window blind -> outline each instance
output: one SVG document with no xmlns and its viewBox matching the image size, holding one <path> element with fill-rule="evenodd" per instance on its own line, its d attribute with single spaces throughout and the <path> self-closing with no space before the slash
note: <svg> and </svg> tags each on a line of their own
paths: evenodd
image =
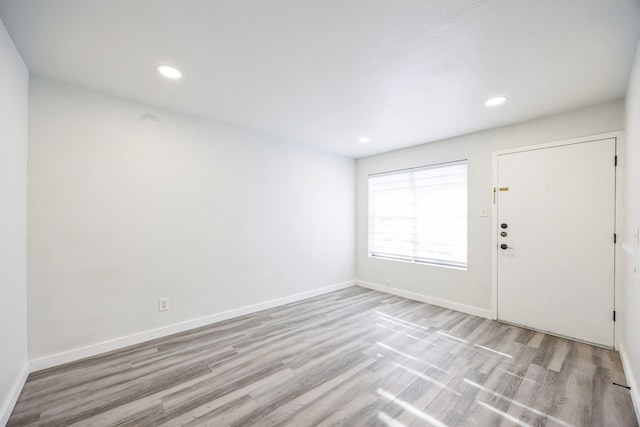
<svg viewBox="0 0 640 427">
<path fill-rule="evenodd" d="M 370 175 L 368 180 L 369 190 L 369 256 L 465 268 L 467 265 L 467 161 L 455 162 L 385 173 Z"/>
</svg>

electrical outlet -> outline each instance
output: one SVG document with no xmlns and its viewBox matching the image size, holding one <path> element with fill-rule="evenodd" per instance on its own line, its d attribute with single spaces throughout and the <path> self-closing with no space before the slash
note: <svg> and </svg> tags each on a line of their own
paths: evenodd
<svg viewBox="0 0 640 427">
<path fill-rule="evenodd" d="M 158 311 L 167 311 L 169 308 L 169 298 L 160 298 L 158 301 Z"/>
<path fill-rule="evenodd" d="M 391 284 L 390 280 L 387 280 L 386 282 L 386 286 L 389 287 L 390 287 L 390 282 Z"/>
</svg>

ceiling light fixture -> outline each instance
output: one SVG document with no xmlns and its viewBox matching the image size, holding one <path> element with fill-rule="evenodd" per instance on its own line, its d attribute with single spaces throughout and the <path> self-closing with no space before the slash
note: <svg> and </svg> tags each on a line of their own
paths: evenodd
<svg viewBox="0 0 640 427">
<path fill-rule="evenodd" d="M 157 72 L 164 76 L 165 77 L 172 79 L 180 79 L 182 76 L 182 72 L 174 67 L 168 65 L 160 64 L 162 65 L 157 65 L 156 68 Z"/>
<path fill-rule="evenodd" d="M 489 99 L 485 101 L 485 105 L 488 106 L 495 106 L 503 104 L 508 98 L 505 96 L 497 96 Z"/>
<path fill-rule="evenodd" d="M 369 143 L 371 141 L 370 138 L 366 137 L 361 137 L 356 140 L 360 143 Z"/>
</svg>

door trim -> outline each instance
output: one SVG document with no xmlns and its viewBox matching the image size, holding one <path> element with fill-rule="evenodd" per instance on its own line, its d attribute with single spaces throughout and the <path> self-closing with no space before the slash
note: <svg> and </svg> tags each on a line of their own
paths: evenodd
<svg viewBox="0 0 640 427">
<path fill-rule="evenodd" d="M 498 235 L 497 201 L 493 197 L 493 189 L 498 187 L 498 157 L 501 155 L 517 153 L 576 144 L 614 138 L 616 142 L 616 154 L 619 160 L 615 173 L 615 230 L 619 235 L 622 222 L 622 188 L 623 164 L 620 160 L 624 154 L 623 131 L 615 131 L 600 134 L 520 147 L 492 152 L 492 185 L 490 189 L 492 205 L 491 223 L 492 227 L 491 250 L 492 256 L 491 279 L 491 315 L 493 320 L 498 320 L 497 306 L 498 290 L 497 276 L 498 270 L 498 259 L 497 255 Z M 613 283 L 614 301 L 614 311 L 620 307 L 618 289 L 619 273 L 621 269 L 621 243 L 619 239 L 614 250 L 614 279 Z M 617 320 L 614 324 L 614 333 L 613 338 L 614 348 L 618 350 L 618 342 L 616 338 L 620 336 L 619 331 L 622 316 L 618 316 Z"/>
</svg>

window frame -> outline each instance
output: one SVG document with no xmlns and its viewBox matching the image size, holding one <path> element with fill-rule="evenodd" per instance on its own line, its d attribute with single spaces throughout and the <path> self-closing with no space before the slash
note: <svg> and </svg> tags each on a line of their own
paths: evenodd
<svg viewBox="0 0 640 427">
<path fill-rule="evenodd" d="M 463 270 L 468 270 L 468 202 L 469 194 L 468 190 L 469 178 L 469 164 L 468 159 L 451 161 L 383 172 L 369 174 L 367 178 L 367 213 L 368 217 L 367 232 L 367 255 L 371 258 L 405 262 L 416 264 L 442 267 Z M 422 258 L 416 256 L 417 251 L 416 247 L 421 241 L 415 240 L 406 243 L 411 245 L 412 256 L 392 252 L 385 253 L 372 247 L 374 231 L 374 227 L 373 223 L 375 215 L 372 205 L 372 178 L 395 175 L 409 174 L 426 170 L 430 170 L 451 167 L 461 165 L 465 165 L 464 220 L 464 260 L 463 262 L 458 259 L 432 258 Z M 409 184 L 406 188 L 411 191 L 414 197 L 417 195 L 414 186 L 416 178 L 413 177 L 407 180 Z M 411 227 L 414 230 L 412 234 L 418 238 L 415 230 L 417 227 L 417 215 L 415 213 L 410 217 L 414 223 Z M 415 210 L 417 202 L 413 201 L 413 207 Z M 441 185 L 447 185 L 450 184 L 446 182 Z"/>
</svg>

